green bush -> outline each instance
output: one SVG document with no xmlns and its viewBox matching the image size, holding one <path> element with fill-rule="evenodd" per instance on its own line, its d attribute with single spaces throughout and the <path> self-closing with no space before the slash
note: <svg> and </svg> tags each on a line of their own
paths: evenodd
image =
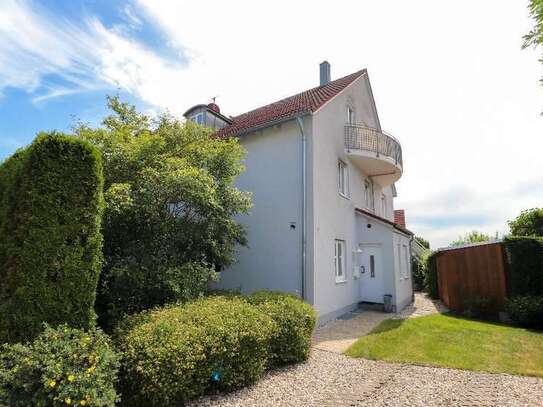
<svg viewBox="0 0 543 407">
<path fill-rule="evenodd" d="M 0 404 L 12 407 L 43 406 L 114 406 L 117 399 L 115 385 L 119 363 L 117 355 L 112 349 L 106 335 L 94 329 L 87 333 L 81 330 L 61 326 L 55 329 L 49 327 L 32 342 L 26 345 L 20 344 L 0 345 Z"/>
<path fill-rule="evenodd" d="M 215 390 L 229 390 L 253 383 L 261 377 L 266 366 L 268 344 L 275 325 L 271 319 L 241 298 L 228 298 L 216 296 L 202 299 L 183 305 L 171 305 L 129 318 L 117 334 L 120 349 L 124 352 L 120 378 L 123 404 L 129 406 L 178 406 L 190 399 Z"/>
<path fill-rule="evenodd" d="M 29 147 L 19 151 L 0 166 L 0 341 L 14 342 L 32 339 L 41 332 L 43 321 L 55 326 L 64 323 L 74 327 L 87 329 L 94 323 L 95 315 L 93 310 L 101 264 L 102 237 L 100 231 L 102 205 L 102 167 L 100 155 L 93 147 L 81 140 L 55 133 L 39 135 Z"/>
<path fill-rule="evenodd" d="M 506 301 L 505 308 L 511 320 L 523 326 L 530 327 L 543 327 L 543 296 L 519 296 L 511 298 Z"/>
<path fill-rule="evenodd" d="M 543 296 L 543 238 L 531 237 L 508 237 L 504 239 L 504 245 L 506 250 L 508 266 L 508 294 L 510 297 L 521 296 Z"/>
<path fill-rule="evenodd" d="M 434 252 L 425 258 L 424 267 L 424 285 L 425 289 L 431 298 L 435 299 L 439 299 L 438 279 L 437 272 L 437 262 L 436 260 L 437 256 L 437 252 Z"/>
<path fill-rule="evenodd" d="M 276 327 L 270 340 L 269 351 L 269 366 L 277 366 L 304 361 L 309 357 L 311 346 L 311 336 L 316 323 L 316 313 L 314 309 L 295 295 L 268 291 L 263 290 L 255 293 L 247 297 L 247 300 L 265 314 L 271 317 L 276 322 Z"/>
</svg>

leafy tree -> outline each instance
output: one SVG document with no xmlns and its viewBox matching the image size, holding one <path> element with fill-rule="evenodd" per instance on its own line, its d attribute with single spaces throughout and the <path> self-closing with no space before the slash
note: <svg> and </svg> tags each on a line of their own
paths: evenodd
<svg viewBox="0 0 543 407">
<path fill-rule="evenodd" d="M 450 247 L 460 246 L 466 244 L 482 242 L 484 242 L 492 240 L 490 236 L 478 231 L 475 230 L 471 232 L 462 237 L 461 235 L 458 240 L 451 242 Z"/>
<path fill-rule="evenodd" d="M 190 122 L 184 124 L 169 115 L 164 115 L 154 120 L 136 111 L 134 106 L 121 102 L 118 97 L 110 97 L 107 102 L 112 113 L 104 119 L 102 127 L 93 129 L 81 123 L 75 129 L 75 134 L 95 145 L 102 152 L 105 176 L 104 195 L 106 204 L 103 223 L 105 265 L 102 273 L 97 300 L 97 309 L 102 326 L 109 329 L 121 316 L 173 301 L 185 301 L 201 295 L 218 270 L 231 263 L 236 245 L 246 243 L 244 229 L 233 220 L 233 216 L 247 212 L 250 206 L 250 196 L 233 187 L 234 179 L 244 170 L 240 160 L 244 157 L 244 151 L 236 139 L 221 139 L 213 136 L 212 131 Z"/>
<path fill-rule="evenodd" d="M 429 241 L 419 236 L 415 236 L 414 239 L 422 246 L 428 249 L 430 249 L 430 245 Z"/>
<path fill-rule="evenodd" d="M 528 34 L 524 36 L 524 40 L 523 49 L 531 46 L 536 47 L 543 45 L 543 0 L 531 0 L 529 7 L 530 14 L 535 22 L 535 26 Z M 540 58 L 540 62 L 543 63 L 543 58 Z M 541 81 L 543 84 L 543 79 Z"/>
<path fill-rule="evenodd" d="M 543 237 L 543 208 L 535 208 L 531 209 L 522 211 L 520 215 L 515 219 L 513 221 L 509 221 L 508 224 L 510 228 L 511 234 L 514 236 L 538 236 Z"/>
</svg>

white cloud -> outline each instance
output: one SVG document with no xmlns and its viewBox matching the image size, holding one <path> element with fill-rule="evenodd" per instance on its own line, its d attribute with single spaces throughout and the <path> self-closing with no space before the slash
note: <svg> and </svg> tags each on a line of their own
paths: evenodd
<svg viewBox="0 0 543 407">
<path fill-rule="evenodd" d="M 0 87 L 15 86 L 36 92 L 49 72 L 61 75 L 78 90 L 110 85 L 125 88 L 155 109 L 167 109 L 178 115 L 193 104 L 206 102 L 215 95 L 224 114 L 237 114 L 318 84 L 318 63 L 327 58 L 332 64 L 332 76 L 338 77 L 367 66 L 383 127 L 401 140 L 404 151 L 405 173 L 398 185 L 399 197 L 395 206 L 405 208 L 409 227 L 439 247 L 475 228 L 491 234 L 507 231 L 506 222 L 523 209 L 542 205 L 543 139 L 543 92 L 537 81 L 543 72 L 535 51 L 521 49 L 522 37 L 531 27 L 526 2 L 498 2 L 490 0 L 449 2 L 430 0 L 414 2 L 346 1 L 341 3 L 277 0 L 273 2 L 209 1 L 204 8 L 200 2 L 157 0 L 137 0 L 123 13 L 136 27 L 143 16 L 165 32 L 166 44 L 178 51 L 179 61 L 168 61 L 130 38 L 123 30 L 108 29 L 93 17 L 77 25 L 31 10 L 28 4 L 4 0 L 0 12 Z M 50 85 L 48 93 L 35 95 L 40 100 L 69 90 Z M 448 226 L 433 226 L 429 221 L 437 219 Z"/>
</svg>

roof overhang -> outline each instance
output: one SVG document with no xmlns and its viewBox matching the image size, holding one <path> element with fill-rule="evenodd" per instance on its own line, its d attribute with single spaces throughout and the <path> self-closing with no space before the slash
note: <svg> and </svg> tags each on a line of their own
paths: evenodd
<svg viewBox="0 0 543 407">
<path fill-rule="evenodd" d="M 387 225 L 391 227 L 405 235 L 410 237 L 415 235 L 414 234 L 414 233 L 407 229 L 389 220 L 374 214 L 374 213 L 368 211 L 360 208 L 355 208 L 355 212 L 373 219 L 378 221 L 383 224 Z"/>
</svg>

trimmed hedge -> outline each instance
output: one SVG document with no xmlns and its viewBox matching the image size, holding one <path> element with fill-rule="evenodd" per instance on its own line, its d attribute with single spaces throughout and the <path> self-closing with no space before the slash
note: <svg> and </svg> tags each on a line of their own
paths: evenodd
<svg viewBox="0 0 543 407">
<path fill-rule="evenodd" d="M 102 240 L 100 229 L 102 206 L 102 167 L 100 155 L 92 146 L 75 138 L 56 133 L 43 133 L 28 147 L 19 151 L 0 166 L 0 341 L 13 342 L 34 339 L 42 330 L 44 321 L 54 326 L 64 323 L 74 327 L 87 329 L 93 325 L 95 319 L 94 306 L 97 284 L 101 266 L 101 252 Z"/>
<path fill-rule="evenodd" d="M 55 329 L 47 327 L 44 332 L 28 345 L 16 344 L 0 346 L 0 405 L 15 407 L 40 406 L 114 406 L 117 399 L 115 385 L 119 364 L 118 357 L 111 347 L 109 338 L 98 330 L 87 332 L 62 326 Z"/>
<path fill-rule="evenodd" d="M 178 406 L 191 399 L 213 390 L 231 390 L 256 382 L 262 375 L 267 363 L 267 352 L 270 338 L 275 328 L 275 323 L 267 316 L 241 298 L 216 296 L 200 299 L 185 305 L 173 305 L 129 317 L 117 333 L 119 346 L 123 353 L 123 359 L 120 376 L 121 380 L 122 404 L 128 406 Z"/>
<path fill-rule="evenodd" d="M 543 296 L 543 238 L 531 237 L 506 237 L 503 243 L 505 247 L 507 256 L 509 276 L 508 287 L 508 294 L 510 297 L 521 296 Z"/>
<path fill-rule="evenodd" d="M 434 252 L 425 259 L 425 263 L 424 267 L 425 271 L 424 282 L 424 286 L 429 295 L 433 299 L 439 299 L 438 277 L 437 274 L 437 262 L 436 260 L 438 252 Z"/>
<path fill-rule="evenodd" d="M 301 362 L 307 360 L 309 356 L 311 347 L 311 336 L 316 324 L 317 315 L 314 309 L 295 295 L 264 290 L 254 293 L 246 298 L 252 305 L 254 305 L 262 312 L 270 317 L 275 321 L 276 327 L 270 339 L 268 364 L 270 367 Z"/>
<path fill-rule="evenodd" d="M 505 308 L 511 320 L 522 326 L 531 327 L 543 327 L 543 296 L 519 296 L 508 299 L 505 305 Z"/>
</svg>

